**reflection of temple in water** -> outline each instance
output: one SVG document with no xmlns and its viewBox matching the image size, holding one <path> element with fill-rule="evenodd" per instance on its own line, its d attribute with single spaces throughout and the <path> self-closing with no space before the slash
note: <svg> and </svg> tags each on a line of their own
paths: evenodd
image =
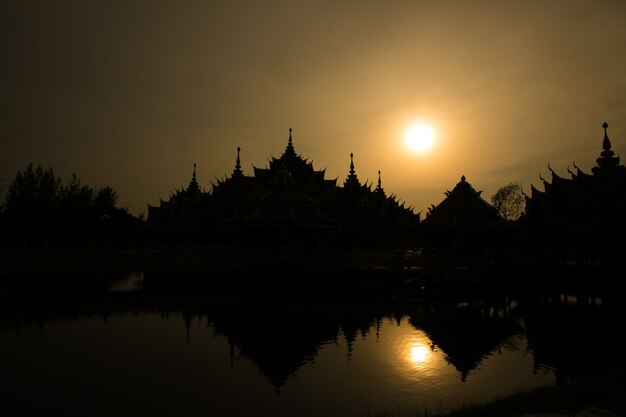
<svg viewBox="0 0 626 417">
<path fill-rule="evenodd" d="M 334 179 L 325 179 L 325 170 L 316 170 L 311 162 L 296 153 L 290 130 L 288 144 L 279 158 L 272 157 L 267 168 L 254 167 L 253 176 L 245 175 L 241 168 L 240 148 L 238 148 L 234 170 L 229 177 L 218 181 L 209 192 L 202 191 L 197 181 L 195 168 L 188 188 L 178 190 L 166 201 L 161 201 L 158 207 L 149 206 L 147 221 L 154 238 L 165 243 L 192 241 L 207 243 L 233 243 L 238 245 L 260 247 L 268 245 L 310 248 L 322 246 L 367 246 L 381 248 L 402 246 L 411 241 L 413 229 L 418 225 L 420 217 L 393 196 L 388 196 L 382 186 L 380 171 L 377 185 L 373 190 L 371 184 L 362 184 L 357 176 L 352 153 L 350 157 L 350 170 L 342 186 Z"/>
<path fill-rule="evenodd" d="M 455 367 L 459 373 L 461 381 L 465 382 L 469 374 L 480 365 L 483 360 L 502 346 L 506 339 L 523 331 L 519 325 L 509 314 L 510 305 L 500 300 L 496 303 L 492 300 L 491 304 L 485 304 L 481 301 L 474 304 L 460 305 L 453 301 L 449 301 L 433 306 L 429 311 L 411 315 L 411 324 L 417 328 L 423 330 L 431 340 L 433 348 L 439 348 L 445 353 L 447 361 Z"/>
<path fill-rule="evenodd" d="M 349 364 L 358 339 L 363 336 L 378 338 L 378 329 L 383 319 L 392 318 L 399 325 L 404 317 L 409 317 L 411 325 L 425 333 L 435 347 L 443 352 L 447 360 L 458 372 L 459 378 L 464 381 L 494 352 L 506 347 L 511 335 L 526 334 L 537 368 L 549 368 L 562 378 L 591 374 L 597 369 L 611 367 L 619 356 L 616 330 L 618 317 L 609 306 L 598 306 L 590 311 L 585 303 L 568 309 L 557 306 L 548 311 L 545 304 L 536 305 L 532 299 L 512 306 L 509 297 L 478 297 L 463 305 L 447 299 L 416 304 L 406 304 L 361 297 L 288 296 L 284 293 L 274 293 L 202 291 L 198 288 L 160 291 L 154 287 L 145 287 L 141 290 L 108 292 L 106 281 L 120 278 L 117 274 L 108 277 L 100 274 L 101 286 L 80 274 L 71 279 L 67 273 L 57 276 L 47 275 L 40 277 L 42 283 L 20 281 L 28 290 L 41 286 L 40 296 L 3 300 L 3 310 L 0 316 L 0 329 L 20 331 L 34 326 L 44 331 L 49 323 L 96 318 L 105 322 L 112 318 L 159 314 L 164 321 L 179 316 L 182 320 L 179 336 L 193 341 L 200 331 L 211 331 L 225 339 L 231 347 L 231 366 L 238 367 L 238 357 L 251 362 L 277 392 L 306 365 L 314 363 L 322 346 L 344 342 L 347 350 L 345 359 Z M 526 324 L 522 329 L 517 320 L 521 316 Z M 86 285 L 80 289 L 71 287 L 73 283 Z"/>
<path fill-rule="evenodd" d="M 621 325 L 621 299 L 619 309 L 607 303 L 592 304 L 590 300 L 564 294 L 558 294 L 550 297 L 528 299 L 522 306 L 522 313 L 525 318 L 528 350 L 532 351 L 535 371 L 542 369 L 553 370 L 558 381 L 579 380 L 594 384 L 594 378 L 622 380 L 626 372 L 624 365 L 621 337 L 621 333 L 614 330 Z M 604 346 L 602 354 L 597 351 L 598 346 Z"/>
</svg>

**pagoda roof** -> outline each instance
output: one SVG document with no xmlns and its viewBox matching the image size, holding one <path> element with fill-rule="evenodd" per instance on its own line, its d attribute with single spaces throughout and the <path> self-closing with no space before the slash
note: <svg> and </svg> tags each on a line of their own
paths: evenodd
<svg viewBox="0 0 626 417">
<path fill-rule="evenodd" d="M 531 185 L 531 196 L 527 201 L 527 213 L 532 225 L 543 227 L 549 227 L 558 229 L 576 227 L 581 230 L 603 229 L 607 230 L 610 224 L 619 225 L 623 228 L 625 222 L 623 213 L 626 209 L 626 168 L 619 163 L 619 156 L 615 156 L 611 148 L 611 143 L 607 133 L 608 124 L 606 122 L 601 126 L 604 128 L 603 149 L 596 161 L 597 165 L 592 168 L 592 174 L 585 173 L 574 163 L 575 173 L 568 169 L 572 179 L 562 178 L 548 165 L 551 175 L 551 183 L 540 177 L 544 185 L 544 191 L 540 191 Z"/>
<path fill-rule="evenodd" d="M 460 182 L 458 182 L 452 191 L 446 191 L 446 198 L 438 205 L 432 208 L 427 216 L 422 222 L 423 226 L 430 229 L 439 228 L 466 229 L 477 229 L 486 227 L 501 226 L 504 221 L 499 215 L 496 208 L 487 203 L 481 196 L 482 191 L 476 191 L 470 183 L 466 181 L 465 176 L 462 176 Z"/>
</svg>

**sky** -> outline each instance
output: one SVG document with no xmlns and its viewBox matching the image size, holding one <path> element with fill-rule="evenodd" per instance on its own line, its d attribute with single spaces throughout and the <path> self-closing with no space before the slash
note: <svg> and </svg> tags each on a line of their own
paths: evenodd
<svg viewBox="0 0 626 417">
<path fill-rule="evenodd" d="M 575 165 L 589 174 L 602 148 L 605 120 L 614 151 L 624 159 L 626 153 L 626 2 L 622 0 L 513 1 L 325 0 L 252 1 L 118 0 L 67 1 L 1 0 L 0 5 L 0 145 L 0 195 L 2 199 L 15 174 L 31 163 L 51 168 L 65 181 L 75 172 L 87 186 L 112 186 L 119 194 L 118 204 L 137 216 L 189 183 L 195 162 L 199 185 L 206 190 L 232 173 L 239 146 L 244 174 L 253 175 L 253 167 L 267 167 L 269 158 L 282 155 L 291 129 L 295 150 L 341 185 L 348 174 L 351 152 L 359 180 L 376 185 L 380 169 L 383 189 L 424 217 L 429 206 L 439 204 L 463 174 L 488 202 L 499 187 L 517 181 L 528 195 L 532 185 L 543 190 L 540 175 L 550 180 L 549 166 L 565 178 Z M 428 151 L 414 152 L 405 143 L 406 130 L 414 123 L 427 123 L 435 132 L 434 144 Z"/>
</svg>

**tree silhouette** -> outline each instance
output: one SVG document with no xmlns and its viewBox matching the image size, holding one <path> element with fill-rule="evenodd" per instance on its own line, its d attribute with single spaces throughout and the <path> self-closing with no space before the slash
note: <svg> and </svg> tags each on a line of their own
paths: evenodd
<svg viewBox="0 0 626 417">
<path fill-rule="evenodd" d="M 112 211 L 116 209 L 117 200 L 118 196 L 116 191 L 110 186 L 106 186 L 99 189 L 93 201 L 93 205 L 97 215 L 102 218 L 110 216 Z"/>
<path fill-rule="evenodd" d="M 525 197 L 521 185 L 516 182 L 511 182 L 509 184 L 499 188 L 491 198 L 492 205 L 497 209 L 500 216 L 507 220 L 516 220 L 523 214 L 525 207 Z"/>
<path fill-rule="evenodd" d="M 23 172 L 18 172 L 14 180 L 9 187 L 7 193 L 4 206 L 4 210 L 8 215 L 27 216 L 31 216 L 45 213 L 58 207 L 59 199 L 61 194 L 62 184 L 61 180 L 55 176 L 52 168 L 45 170 L 39 165 L 36 169 L 31 162 Z"/>
<path fill-rule="evenodd" d="M 117 192 L 110 186 L 101 187 L 97 191 L 87 185 L 82 184 L 78 176 L 74 173 L 66 183 L 56 176 L 52 168 L 44 169 L 39 165 L 35 168 L 31 162 L 24 171 L 18 172 L 9 187 L 3 207 L 3 222 L 12 242 L 21 244 L 83 245 L 99 242 L 109 242 L 113 239 L 122 240 L 129 239 L 135 227 L 141 222 L 124 209 L 117 207 Z"/>
</svg>

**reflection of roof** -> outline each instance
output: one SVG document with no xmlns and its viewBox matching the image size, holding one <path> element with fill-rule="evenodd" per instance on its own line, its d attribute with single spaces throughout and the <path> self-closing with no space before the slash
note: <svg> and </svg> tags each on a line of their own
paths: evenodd
<svg viewBox="0 0 626 417">
<path fill-rule="evenodd" d="M 471 230 L 502 225 L 503 221 L 495 208 L 486 202 L 481 196 L 481 191 L 476 191 L 469 182 L 467 182 L 465 176 L 461 176 L 461 181 L 457 183 L 453 190 L 445 193 L 446 197 L 439 205 L 432 208 L 422 224 L 427 229 L 438 229 Z"/>
<path fill-rule="evenodd" d="M 464 383 L 468 375 L 474 369 L 490 354 L 498 349 L 505 339 L 521 330 L 521 327 L 509 318 L 486 314 L 486 309 L 471 306 L 467 308 L 460 309 L 450 305 L 451 308 L 432 311 L 428 316 L 411 316 L 411 322 L 416 328 L 424 330 L 434 345 L 441 349 L 446 355 L 446 360 L 458 370 Z"/>
<path fill-rule="evenodd" d="M 372 325 L 384 315 L 380 305 L 353 306 L 351 302 L 333 302 L 286 297 L 259 297 L 255 294 L 250 298 L 241 303 L 238 295 L 238 304 L 224 302 L 219 306 L 213 305 L 209 319 L 212 323 L 216 332 L 227 337 L 232 349 L 236 349 L 240 355 L 252 361 L 257 368 L 273 386 L 277 392 L 297 373 L 301 366 L 314 360 L 320 348 L 326 344 L 337 340 L 340 327 L 350 348 L 358 330 L 365 334 Z"/>
</svg>

